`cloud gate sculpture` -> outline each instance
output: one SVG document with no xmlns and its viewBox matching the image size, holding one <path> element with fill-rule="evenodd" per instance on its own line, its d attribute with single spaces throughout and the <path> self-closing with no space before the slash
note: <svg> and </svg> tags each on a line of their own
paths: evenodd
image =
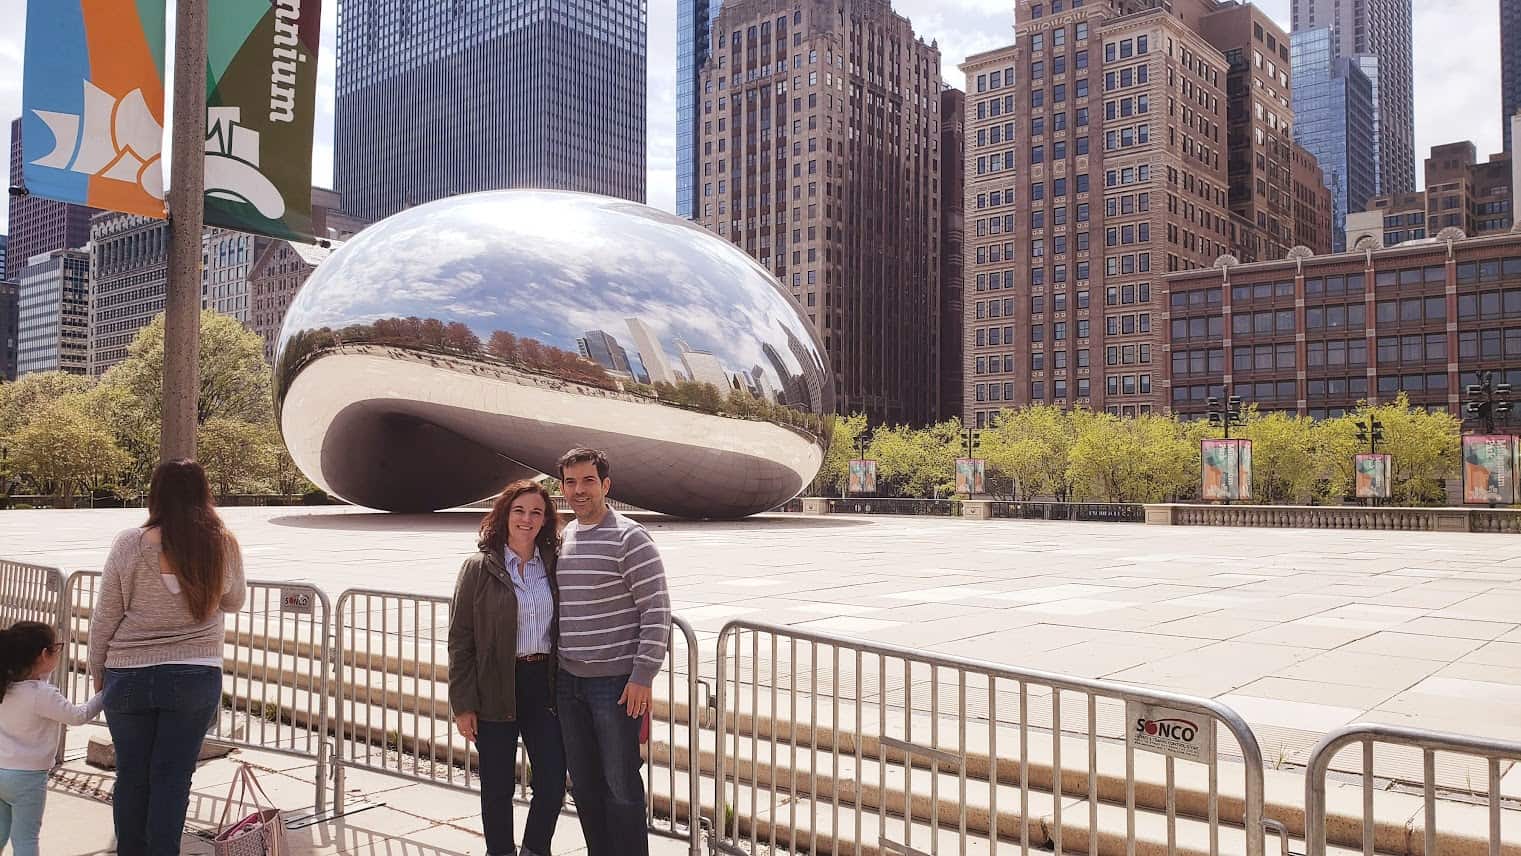
<svg viewBox="0 0 1521 856">
<path fill-rule="evenodd" d="M 297 466 L 323 490 L 358 505 L 398 512 L 433 511 L 490 497 L 510 479 L 554 471 L 558 456 L 574 445 L 602 448 L 612 460 L 612 497 L 644 509 L 693 518 L 734 518 L 768 510 L 799 494 L 817 473 L 828 444 L 835 393 L 820 340 L 768 271 L 731 243 L 672 215 L 625 200 L 554 191 L 514 190 L 469 194 L 409 209 L 370 227 L 339 249 L 312 274 L 289 308 L 276 350 L 275 397 L 282 434 Z"/>
</svg>

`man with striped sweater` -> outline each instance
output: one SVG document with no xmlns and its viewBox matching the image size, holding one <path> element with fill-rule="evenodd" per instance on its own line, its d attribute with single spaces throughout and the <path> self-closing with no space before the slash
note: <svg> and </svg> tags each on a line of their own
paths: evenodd
<svg viewBox="0 0 1521 856">
<path fill-rule="evenodd" d="M 565 528 L 556 574 L 560 594 L 557 699 L 572 792 L 590 856 L 645 856 L 648 852 L 644 784 L 641 779 L 640 730 L 652 703 L 651 685 L 665 658 L 670 631 L 671 613 L 662 561 L 645 527 L 606 505 L 611 470 L 604 452 L 574 448 L 559 460 L 562 485 L 576 518 Z"/>
</svg>

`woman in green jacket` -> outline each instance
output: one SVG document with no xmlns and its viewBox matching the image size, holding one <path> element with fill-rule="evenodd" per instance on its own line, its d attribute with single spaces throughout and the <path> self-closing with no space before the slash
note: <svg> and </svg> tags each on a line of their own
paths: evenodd
<svg viewBox="0 0 1521 856">
<path fill-rule="evenodd" d="M 449 634 L 449 698 L 457 727 L 478 749 L 483 823 L 488 856 L 549 856 L 551 840 L 565 795 L 565 759 L 559 722 L 554 707 L 558 593 L 555 578 L 558 538 L 557 517 L 550 494 L 541 484 L 525 480 L 512 483 L 501 492 L 480 526 L 477 552 L 466 559 L 460 572 L 452 604 Z M 513 812 L 517 744 L 520 736 L 530 758 L 532 796 L 521 851 L 514 843 Z"/>
</svg>

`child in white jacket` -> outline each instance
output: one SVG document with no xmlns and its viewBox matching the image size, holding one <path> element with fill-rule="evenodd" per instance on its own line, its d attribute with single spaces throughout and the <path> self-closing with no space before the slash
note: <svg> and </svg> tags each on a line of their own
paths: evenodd
<svg viewBox="0 0 1521 856">
<path fill-rule="evenodd" d="M 9 840 L 15 856 L 37 856 L 47 781 L 58 743 L 60 724 L 80 725 L 99 715 L 105 699 L 98 693 L 84 705 L 73 705 L 48 679 L 55 668 L 63 643 L 57 641 L 55 628 L 38 622 L 20 621 L 0 633 L 0 852 Z"/>
</svg>

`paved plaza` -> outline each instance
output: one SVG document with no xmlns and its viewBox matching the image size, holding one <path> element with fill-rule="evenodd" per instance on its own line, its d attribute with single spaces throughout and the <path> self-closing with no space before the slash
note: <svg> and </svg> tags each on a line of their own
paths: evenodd
<svg viewBox="0 0 1521 856">
<path fill-rule="evenodd" d="M 709 639 L 729 619 L 744 618 L 1086 677 L 1098 677 L 1221 699 L 1253 725 L 1269 765 L 1300 763 L 1321 733 L 1351 721 L 1375 721 L 1521 740 L 1521 539 L 1503 535 L 1152 527 L 1139 525 L 911 518 L 770 515 L 734 523 L 700 523 L 645 517 L 665 555 L 677 611 Z M 334 597 L 346 587 L 363 587 L 447 595 L 480 518 L 476 510 L 403 517 L 335 508 L 226 509 L 225 514 L 244 545 L 250 578 L 311 581 Z M 12 511 L 0 513 L 0 557 L 73 569 L 98 569 L 115 531 L 143 520 L 142 510 Z M 1521 793 L 1520 768 L 1506 777 L 1505 793 Z"/>
</svg>

